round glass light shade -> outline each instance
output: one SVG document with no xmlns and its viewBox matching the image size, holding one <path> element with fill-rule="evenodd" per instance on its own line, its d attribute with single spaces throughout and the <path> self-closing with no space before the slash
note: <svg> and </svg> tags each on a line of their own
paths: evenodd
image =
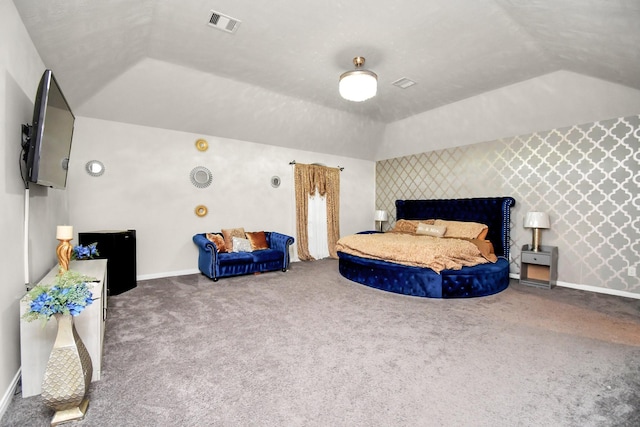
<svg viewBox="0 0 640 427">
<path fill-rule="evenodd" d="M 339 86 L 339 94 L 345 99 L 356 102 L 362 102 L 375 96 L 377 92 L 377 75 L 371 71 L 365 70 L 354 70 L 343 73 L 340 77 Z"/>
</svg>

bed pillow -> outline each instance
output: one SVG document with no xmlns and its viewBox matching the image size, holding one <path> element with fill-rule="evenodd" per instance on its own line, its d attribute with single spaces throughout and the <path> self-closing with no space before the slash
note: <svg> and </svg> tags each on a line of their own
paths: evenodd
<svg viewBox="0 0 640 427">
<path fill-rule="evenodd" d="M 232 237 L 233 252 L 252 252 L 252 248 L 250 243 L 248 239 L 236 237 Z"/>
<path fill-rule="evenodd" d="M 434 225 L 434 220 L 430 219 L 420 220 L 409 220 L 401 219 L 396 222 L 394 228 L 389 232 L 398 233 L 415 234 L 419 223 L 430 225 Z"/>
<path fill-rule="evenodd" d="M 210 241 L 214 243 L 219 253 L 226 252 L 227 252 L 227 250 L 225 242 L 223 237 L 218 234 L 210 233 L 206 233 L 206 238 Z"/>
<path fill-rule="evenodd" d="M 446 231 L 444 237 L 474 239 L 479 238 L 480 234 L 489 228 L 484 224 L 474 222 L 441 220 L 437 219 L 434 223 L 435 225 L 446 226 Z"/>
<path fill-rule="evenodd" d="M 267 242 L 265 233 L 263 230 L 258 232 L 246 232 L 246 238 L 249 240 L 252 250 L 258 250 L 269 249 L 269 246 Z"/>
<path fill-rule="evenodd" d="M 233 247 L 232 237 L 245 238 L 245 233 L 244 228 L 234 228 L 232 229 L 222 229 L 221 231 L 224 237 L 224 241 L 228 252 L 232 252 L 234 248 Z"/>
<path fill-rule="evenodd" d="M 446 227 L 439 225 L 434 225 L 426 224 L 422 222 L 418 224 L 415 234 L 422 235 L 437 237 L 443 237 L 446 231 Z"/>
<path fill-rule="evenodd" d="M 476 239 L 481 240 L 486 240 L 486 239 L 488 232 L 488 227 L 484 229 L 483 229 L 476 238 Z"/>
<path fill-rule="evenodd" d="M 497 257 L 495 254 L 493 245 L 490 241 L 486 240 L 474 239 L 468 239 L 471 243 L 475 244 L 480 251 L 483 257 L 489 261 L 494 263 L 497 261 Z"/>
</svg>

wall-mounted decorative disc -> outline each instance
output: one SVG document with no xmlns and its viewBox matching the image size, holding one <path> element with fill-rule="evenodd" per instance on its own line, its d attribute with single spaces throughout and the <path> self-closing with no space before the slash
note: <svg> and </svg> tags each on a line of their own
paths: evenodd
<svg viewBox="0 0 640 427">
<path fill-rule="evenodd" d="M 85 166 L 85 169 L 88 174 L 95 177 L 101 176 L 104 172 L 105 171 L 105 167 L 103 163 L 101 161 L 97 160 L 92 160 L 88 162 L 87 162 Z"/>
<path fill-rule="evenodd" d="M 191 181 L 193 185 L 199 188 L 206 188 L 211 184 L 212 180 L 212 173 L 206 167 L 198 166 L 191 170 L 190 177 Z"/>
<path fill-rule="evenodd" d="M 204 139 L 198 139 L 195 144 L 197 149 L 200 151 L 206 151 L 208 148 L 208 142 Z"/>
<path fill-rule="evenodd" d="M 195 214 L 200 217 L 206 216 L 208 212 L 208 210 L 206 206 L 202 205 L 198 205 L 195 209 Z"/>
<path fill-rule="evenodd" d="M 272 176 L 270 181 L 272 187 L 277 188 L 280 186 L 281 182 L 281 181 L 280 177 L 276 176 Z"/>
</svg>

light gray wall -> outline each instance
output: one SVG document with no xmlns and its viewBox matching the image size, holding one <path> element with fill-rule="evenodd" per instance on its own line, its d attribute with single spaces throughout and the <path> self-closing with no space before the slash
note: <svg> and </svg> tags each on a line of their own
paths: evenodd
<svg viewBox="0 0 640 427">
<path fill-rule="evenodd" d="M 168 130 L 81 117 L 77 122 L 72 152 L 68 186 L 71 220 L 76 232 L 109 229 L 137 229 L 138 275 L 144 277 L 163 276 L 197 271 L 197 250 L 191 239 L 194 233 L 218 231 L 222 228 L 244 227 L 246 231 L 276 231 L 295 236 L 295 215 L 292 160 L 302 163 L 322 163 L 328 166 L 341 166 L 341 234 L 349 234 L 373 227 L 375 162 L 199 134 Z M 190 171 L 197 166 L 204 166 L 213 172 L 213 182 L 210 187 L 202 189 L 192 186 L 189 177 Z M 106 165 L 106 172 L 101 177 L 92 177 L 85 173 L 83 164 L 92 159 L 98 159 Z M 207 140 L 210 148 L 205 152 L 198 151 L 194 144 L 200 137 Z M 194 208 L 201 203 L 208 207 L 209 214 L 202 218 L 195 215 Z M 279 176 L 283 182 L 279 188 L 271 188 L 270 181 L 271 176 Z"/>
<path fill-rule="evenodd" d="M 376 160 L 388 159 L 455 146 L 460 146 L 543 130 L 557 128 L 640 113 L 640 91 L 624 86 L 566 71 L 560 71 L 508 86 L 426 112 L 389 124 L 386 128 L 383 142 L 376 155 Z"/>
<path fill-rule="evenodd" d="M 20 124 L 32 122 L 33 102 L 39 81 L 45 67 L 30 39 L 12 1 L 1 0 L 0 5 L 0 161 L 3 165 L 0 181 L 0 202 L 1 210 L 0 231 L 4 244 L 0 246 L 0 328 L 0 416 L 11 398 L 11 387 L 20 367 L 19 312 L 19 300 L 25 293 L 24 243 L 23 232 L 24 227 L 25 193 L 19 169 L 20 143 L 21 139 Z M 28 269 L 31 282 L 38 282 L 56 262 L 55 248 L 57 244 L 55 237 L 55 227 L 68 221 L 66 194 L 63 190 L 46 189 L 33 184 L 29 201 L 30 210 L 29 225 L 31 231 L 28 240 L 30 265 Z"/>
<path fill-rule="evenodd" d="M 531 231 L 523 228 L 523 218 L 527 211 L 545 211 L 551 216 L 551 230 L 542 230 L 542 244 L 559 247 L 558 279 L 563 285 L 640 298 L 640 281 L 637 271 L 640 266 L 640 207 L 637 203 L 640 198 L 640 116 L 636 115 L 534 133 L 492 141 L 384 160 L 377 163 L 376 186 L 376 206 L 389 211 L 395 220 L 395 199 L 486 197 L 491 196 L 514 196 L 517 205 L 512 209 L 511 273 L 519 274 L 521 246 L 531 242 Z M 628 274 L 629 266 L 637 269 L 634 277 Z"/>
<path fill-rule="evenodd" d="M 77 108 L 78 115 L 115 121 L 184 131 L 316 152 L 321 151 L 342 156 L 374 160 L 375 149 L 382 140 L 384 124 L 359 115 L 333 109 L 234 80 L 197 70 L 150 58 L 143 58 L 116 77 L 93 96 Z"/>
</svg>

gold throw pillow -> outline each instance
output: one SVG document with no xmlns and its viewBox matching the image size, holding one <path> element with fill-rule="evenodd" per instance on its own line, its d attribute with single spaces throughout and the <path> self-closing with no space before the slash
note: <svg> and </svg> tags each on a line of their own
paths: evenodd
<svg viewBox="0 0 640 427">
<path fill-rule="evenodd" d="M 257 250 L 270 249 L 266 239 L 265 231 L 260 231 L 258 232 L 246 232 L 246 236 L 249 241 L 251 245 L 252 250 Z"/>
</svg>

